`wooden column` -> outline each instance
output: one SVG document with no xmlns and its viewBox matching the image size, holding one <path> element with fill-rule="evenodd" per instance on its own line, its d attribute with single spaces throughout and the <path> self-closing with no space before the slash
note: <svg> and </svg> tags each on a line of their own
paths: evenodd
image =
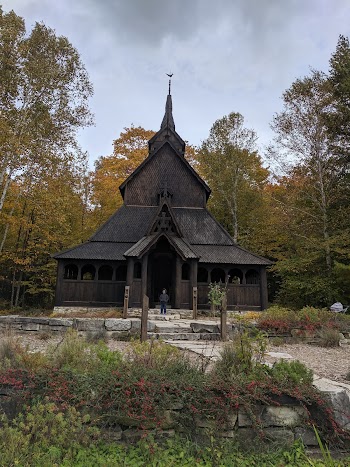
<svg viewBox="0 0 350 467">
<path fill-rule="evenodd" d="M 148 254 L 146 254 L 142 257 L 142 261 L 141 280 L 141 300 L 143 300 L 144 295 L 147 295 L 147 280 L 148 260 Z"/>
<path fill-rule="evenodd" d="M 181 307 L 181 288 L 182 262 L 180 258 L 181 257 L 176 256 L 176 264 L 175 285 L 175 308 L 177 308 L 177 309 Z"/>
<path fill-rule="evenodd" d="M 62 298 L 63 290 L 63 281 L 65 265 L 64 265 L 62 260 L 58 260 L 57 274 L 56 281 L 55 302 L 55 306 L 61 306 L 63 297 Z M 78 276 L 79 274 L 79 267 L 78 269 Z"/>
<path fill-rule="evenodd" d="M 190 308 L 194 309 L 193 308 L 193 287 L 197 287 L 197 279 L 198 265 L 198 261 L 194 259 L 192 259 L 190 265 L 190 295 L 191 293 L 190 300 Z"/>
<path fill-rule="evenodd" d="M 220 308 L 221 313 L 220 314 L 220 326 L 221 340 L 226 342 L 227 338 L 227 298 L 226 293 L 223 297 Z"/>
<path fill-rule="evenodd" d="M 141 342 L 147 341 L 147 328 L 148 318 L 149 298 L 147 295 L 147 280 L 148 258 L 148 254 L 145 254 L 142 259 L 141 280 L 141 300 L 142 305 L 141 324 Z"/>
<path fill-rule="evenodd" d="M 266 268 L 261 266 L 260 271 L 260 292 L 261 310 L 265 310 L 267 308 L 268 302 L 267 285 L 267 281 Z"/>
<path fill-rule="evenodd" d="M 127 286 L 131 286 L 133 281 L 134 267 L 134 258 L 130 257 L 128 257 L 127 260 L 127 269 L 126 284 Z"/>
</svg>

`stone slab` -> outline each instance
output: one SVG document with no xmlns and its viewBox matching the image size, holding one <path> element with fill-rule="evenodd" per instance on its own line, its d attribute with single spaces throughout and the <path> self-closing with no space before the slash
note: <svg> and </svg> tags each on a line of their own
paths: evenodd
<svg viewBox="0 0 350 467">
<path fill-rule="evenodd" d="M 49 326 L 55 326 L 72 327 L 74 322 L 74 320 L 73 319 L 59 318 L 50 318 L 49 321 Z"/>
<path fill-rule="evenodd" d="M 126 319 L 107 318 L 109 319 L 105 319 L 105 323 L 104 323 L 106 330 L 111 331 L 126 331 L 131 330 L 131 320 L 127 319 Z"/>
<path fill-rule="evenodd" d="M 213 324 L 209 322 L 191 322 L 190 325 L 191 328 L 194 333 L 216 333 L 216 334 L 220 332 L 219 327 L 217 324 Z"/>
<path fill-rule="evenodd" d="M 141 328 L 141 320 L 137 318 L 131 318 L 131 329 L 134 330 L 140 330 Z M 156 323 L 152 321 L 148 320 L 147 325 L 147 331 L 149 332 L 153 332 L 155 331 Z"/>
<path fill-rule="evenodd" d="M 267 406 L 262 418 L 263 426 L 289 427 L 294 427 L 299 425 L 303 425 L 305 420 L 308 418 L 307 415 L 306 410 L 302 407 L 295 406 L 291 407 L 285 406 Z"/>
<path fill-rule="evenodd" d="M 84 318 L 76 318 L 74 323 L 76 331 L 96 331 L 94 332 L 100 331 L 104 329 L 104 324 L 105 320 L 104 319 Z"/>
</svg>

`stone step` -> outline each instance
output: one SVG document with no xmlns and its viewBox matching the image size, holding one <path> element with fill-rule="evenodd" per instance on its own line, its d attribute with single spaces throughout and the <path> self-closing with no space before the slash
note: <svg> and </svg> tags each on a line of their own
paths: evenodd
<svg viewBox="0 0 350 467">
<path fill-rule="evenodd" d="M 190 326 L 186 324 L 178 323 L 171 323 L 164 321 L 166 322 L 156 322 L 155 327 L 155 332 L 160 333 L 191 333 L 193 332 Z"/>
<path fill-rule="evenodd" d="M 220 340 L 220 334 L 216 333 L 202 333 L 204 334 L 196 333 L 188 333 L 184 332 L 182 333 L 178 332 L 172 333 L 168 333 L 150 332 L 146 334 L 150 340 L 151 338 L 156 339 L 161 339 L 165 341 L 196 341 L 203 340 L 207 341 Z"/>
</svg>

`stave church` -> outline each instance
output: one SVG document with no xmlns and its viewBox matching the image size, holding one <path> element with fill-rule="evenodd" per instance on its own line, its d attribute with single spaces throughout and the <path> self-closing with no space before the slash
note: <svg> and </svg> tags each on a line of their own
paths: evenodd
<svg viewBox="0 0 350 467">
<path fill-rule="evenodd" d="M 267 308 L 267 292 L 266 267 L 272 264 L 269 260 L 240 247 L 210 213 L 206 206 L 210 193 L 210 188 L 185 159 L 185 143 L 175 130 L 172 108 L 172 98 L 169 86 L 164 115 L 160 129 L 148 142 L 149 150 L 147 157 L 119 187 L 124 203 L 99 229 L 88 241 L 68 250 L 55 254 L 54 258 L 58 261 L 55 307 L 122 307 L 124 299 L 125 286 L 130 286 L 129 307 L 141 307 L 143 295 L 148 295 L 150 307 L 156 307 L 163 287 L 167 290 L 172 308 L 191 309 L 193 305 L 193 291 L 196 287 L 198 309 L 208 308 L 208 285 L 215 282 L 226 284 L 228 309 L 261 310 Z"/>
</svg>

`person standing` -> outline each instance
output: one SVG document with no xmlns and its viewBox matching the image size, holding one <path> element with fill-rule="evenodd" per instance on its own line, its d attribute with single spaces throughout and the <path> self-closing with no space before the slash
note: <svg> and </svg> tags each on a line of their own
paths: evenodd
<svg viewBox="0 0 350 467">
<path fill-rule="evenodd" d="M 168 297 L 167 290 L 165 289 L 163 289 L 161 294 L 159 297 L 160 303 L 160 307 L 161 309 L 160 314 L 166 314 L 166 306 L 169 300 L 169 295 Z"/>
</svg>

